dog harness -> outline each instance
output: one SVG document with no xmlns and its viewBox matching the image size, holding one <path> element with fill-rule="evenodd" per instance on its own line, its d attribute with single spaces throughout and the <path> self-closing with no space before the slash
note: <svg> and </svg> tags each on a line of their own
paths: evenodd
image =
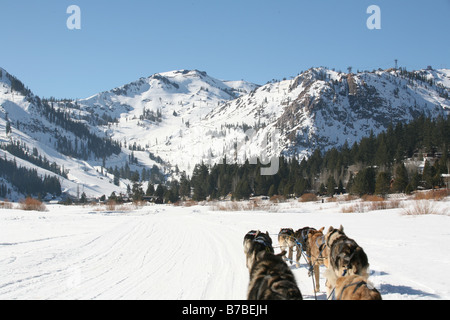
<svg viewBox="0 0 450 320">
<path fill-rule="evenodd" d="M 360 281 L 358 282 L 352 283 L 348 285 L 345 286 L 342 290 L 338 299 L 339 300 L 341 300 L 343 294 L 346 289 L 352 286 L 355 286 L 355 288 L 352 293 L 352 294 L 356 294 L 355 293 L 361 286 L 366 285 L 367 287 L 367 283 L 364 281 Z"/>
<path fill-rule="evenodd" d="M 267 243 L 267 242 L 263 236 L 260 236 L 256 237 L 253 241 L 261 244 L 266 248 L 264 249 L 268 252 L 271 252 L 270 247 L 271 249 L 271 244 Z"/>
<path fill-rule="evenodd" d="M 316 229 L 307 227 L 307 228 L 302 229 L 301 234 L 301 236 L 304 242 L 305 241 L 309 238 L 308 237 L 309 233 L 313 230 L 316 231 Z"/>
<path fill-rule="evenodd" d="M 285 228 L 281 229 L 279 234 L 283 234 L 292 235 L 294 234 L 293 229 L 289 228 Z"/>
</svg>

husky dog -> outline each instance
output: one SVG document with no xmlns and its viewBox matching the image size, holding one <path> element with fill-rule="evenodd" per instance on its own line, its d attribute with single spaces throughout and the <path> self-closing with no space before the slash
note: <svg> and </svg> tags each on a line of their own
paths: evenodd
<svg viewBox="0 0 450 320">
<path fill-rule="evenodd" d="M 250 279 L 247 300 L 302 300 L 302 295 L 298 287 L 294 276 L 288 265 L 284 262 L 282 257 L 287 253 L 284 251 L 277 255 L 264 251 L 262 251 L 257 254 L 255 262 L 250 272 Z"/>
<path fill-rule="evenodd" d="M 336 281 L 335 296 L 337 300 L 382 300 L 381 295 L 378 290 L 373 287 L 366 279 L 358 275 L 352 275 L 350 276 L 339 277 Z"/>
<path fill-rule="evenodd" d="M 286 250 L 286 248 L 289 248 L 289 252 L 288 257 L 290 259 L 290 263 L 292 264 L 293 258 L 293 251 L 294 247 L 296 244 L 294 236 L 294 232 L 292 228 L 282 228 L 279 233 L 278 236 L 278 241 L 282 252 Z M 284 261 L 285 260 L 287 258 L 283 257 Z"/>
<path fill-rule="evenodd" d="M 328 266 L 327 254 L 328 252 L 325 242 L 325 238 L 323 234 L 324 226 L 320 230 L 312 230 L 308 233 L 307 246 L 308 250 L 307 251 L 308 263 L 313 267 L 313 271 L 315 278 L 315 291 L 318 292 L 320 291 L 320 287 L 319 278 L 320 274 L 319 267 L 322 265 Z"/>
<path fill-rule="evenodd" d="M 307 254 L 308 250 L 308 234 L 313 231 L 316 231 L 316 228 L 305 227 L 303 228 L 298 230 L 294 232 L 294 237 L 298 246 L 299 243 L 301 247 L 297 246 L 296 258 L 296 267 L 300 267 L 299 261 L 301 256 L 302 251 L 306 252 Z M 309 253 L 308 256 L 310 255 Z"/>
<path fill-rule="evenodd" d="M 275 253 L 272 244 L 272 240 L 268 232 L 264 233 L 258 230 L 251 240 L 252 235 L 247 234 L 244 238 L 244 253 L 246 250 L 246 264 L 248 269 L 251 270 L 257 254 L 262 251 L 266 252 Z"/>
<path fill-rule="evenodd" d="M 337 278 L 342 276 L 355 275 L 359 275 L 366 279 L 369 277 L 368 271 L 369 265 L 367 256 L 364 251 L 354 240 L 347 237 L 342 226 L 339 227 L 341 228 L 337 229 L 330 227 L 326 236 L 325 237 L 326 244 L 328 251 L 328 269 L 326 273 L 328 292 L 330 295 L 331 288 L 335 287 Z"/>
</svg>

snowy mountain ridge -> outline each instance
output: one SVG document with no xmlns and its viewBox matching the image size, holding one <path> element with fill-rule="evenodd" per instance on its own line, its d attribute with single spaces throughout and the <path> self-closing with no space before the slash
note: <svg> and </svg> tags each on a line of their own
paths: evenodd
<svg viewBox="0 0 450 320">
<path fill-rule="evenodd" d="M 184 165 L 183 169 L 188 170 L 201 160 L 206 162 L 217 163 L 225 156 L 229 159 L 243 163 L 246 159 L 264 154 L 268 157 L 282 155 L 302 157 L 307 156 L 315 149 L 319 148 L 324 151 L 332 147 L 338 147 L 346 142 L 350 145 L 373 132 L 375 134 L 385 130 L 390 123 L 407 122 L 422 114 L 434 117 L 448 113 L 450 109 L 450 101 L 448 97 L 450 75 L 448 70 L 422 70 L 418 74 L 392 70 L 348 74 L 323 68 L 312 68 L 294 78 L 264 85 L 239 98 L 222 103 L 177 136 L 173 134 L 165 145 L 155 145 L 154 148 L 172 158 L 172 163 L 177 163 L 177 159 L 195 159 L 191 162 L 178 160 L 179 166 Z M 264 144 L 277 129 L 280 134 L 275 148 Z M 245 134 L 248 129 L 253 130 L 252 138 Z"/>
<path fill-rule="evenodd" d="M 288 80 L 270 82 L 262 86 L 243 81 L 222 81 L 209 76 L 206 72 L 195 70 L 181 70 L 159 73 L 84 99 L 69 101 L 40 99 L 4 69 L 0 69 L 0 144 L 20 141 L 51 162 L 55 162 L 67 172 L 67 178 L 61 178 L 64 190 L 73 195 L 81 190 L 92 196 L 109 195 L 112 191 L 123 192 L 131 181 L 121 177 L 119 185 L 113 184 L 113 174 L 106 169 L 127 166 L 139 172 L 144 168 L 158 170 L 167 177 L 185 170 L 189 176 L 197 163 L 220 163 L 225 156 L 228 161 L 242 162 L 252 157 L 287 155 L 306 158 L 316 147 L 325 150 L 346 143 L 351 144 L 372 133 L 376 134 L 386 129 L 390 123 L 407 122 L 422 114 L 434 117 L 450 112 L 450 69 L 429 69 L 410 72 L 392 69 L 369 72 L 345 73 L 321 67 L 310 69 Z M 6 129 L 8 122 L 12 130 L 8 134 Z"/>
</svg>

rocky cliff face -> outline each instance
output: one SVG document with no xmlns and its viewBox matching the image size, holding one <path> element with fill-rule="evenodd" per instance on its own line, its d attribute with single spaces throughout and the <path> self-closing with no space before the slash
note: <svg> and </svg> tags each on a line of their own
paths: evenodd
<svg viewBox="0 0 450 320">
<path fill-rule="evenodd" d="M 277 121 L 276 126 L 284 132 L 287 142 L 284 151 L 288 153 L 300 152 L 302 148 L 309 149 L 317 147 L 326 149 L 334 146 L 338 147 L 347 141 L 351 144 L 372 131 L 376 133 L 386 129 L 390 123 L 405 122 L 412 120 L 421 114 L 432 116 L 442 115 L 450 111 L 450 102 L 440 90 L 448 90 L 438 78 L 433 84 L 425 81 L 411 80 L 396 70 L 358 73 L 359 74 L 344 74 L 325 69 L 312 69 L 293 80 L 289 90 L 292 95 L 289 103 L 284 109 Z M 294 91 L 301 87 L 299 94 Z M 442 70 L 442 75 L 448 74 Z"/>
</svg>

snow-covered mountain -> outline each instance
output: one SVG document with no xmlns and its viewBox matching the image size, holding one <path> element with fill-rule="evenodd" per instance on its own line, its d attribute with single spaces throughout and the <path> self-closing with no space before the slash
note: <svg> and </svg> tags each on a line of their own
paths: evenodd
<svg viewBox="0 0 450 320">
<path fill-rule="evenodd" d="M 59 177 L 64 191 L 73 195 L 80 195 L 83 191 L 89 196 L 109 195 L 113 192 L 125 192 L 131 183 L 129 177 L 124 177 L 123 172 L 137 172 L 143 176 L 146 169 L 144 180 L 153 179 L 155 183 L 172 174 L 173 166 L 150 147 L 163 142 L 181 126 L 188 127 L 190 122 L 195 122 L 203 117 L 216 106 L 226 101 L 234 99 L 255 89 L 257 85 L 242 81 L 221 81 L 208 76 L 205 72 L 183 70 L 154 75 L 106 92 L 101 93 L 89 98 L 77 101 L 45 100 L 36 96 L 21 82 L 4 69 L 0 69 L 0 157 L 9 160 L 16 159 L 19 166 L 36 169 L 41 176 L 48 175 Z M 114 182 L 114 172 L 109 168 L 117 168 L 122 177 Z M 11 151 L 13 145 L 22 150 L 25 156 Z M 44 168 L 40 167 L 39 159 L 43 159 L 50 164 Z M 5 184 L 11 190 L 15 189 L 5 179 L 1 179 L 0 183 Z M 18 194 L 14 192 L 7 197 L 11 199 L 20 198 Z M 57 170 L 47 170 L 53 165 Z"/>
<path fill-rule="evenodd" d="M 70 101 L 45 101 L 37 97 L 20 82 L 2 69 L 0 75 L 0 142 L 5 143 L 12 140 L 25 142 L 30 149 L 37 148 L 39 154 L 67 170 L 66 189 L 71 193 L 82 184 L 91 195 L 109 194 L 116 189 L 111 171 L 107 173 L 105 168 L 124 167 L 126 163 L 133 170 L 156 169 L 167 176 L 185 170 L 189 175 L 199 162 L 218 163 L 225 157 L 229 160 L 242 162 L 253 157 L 286 155 L 307 156 L 316 148 L 326 149 L 357 141 L 371 132 L 375 134 L 386 129 L 389 123 L 406 122 L 422 114 L 433 117 L 450 112 L 450 70 L 444 69 L 439 70 L 429 69 L 410 72 L 392 69 L 369 72 L 345 73 L 323 68 L 312 68 L 288 80 L 274 81 L 261 86 L 243 81 L 221 81 L 199 70 L 181 70 L 157 74 L 82 100 Z M 77 124 L 87 128 L 91 136 L 78 132 Z M 122 179 L 119 186 L 123 190 L 130 181 Z M 8 121 L 13 129 L 11 133 L 5 134 Z"/>
<path fill-rule="evenodd" d="M 225 157 L 232 161 L 243 161 L 255 156 L 276 156 L 280 154 L 306 156 L 316 148 L 326 149 L 341 145 L 346 141 L 350 144 L 370 134 L 371 130 L 376 134 L 386 129 L 389 123 L 409 121 L 421 114 L 436 116 L 450 110 L 448 95 L 450 84 L 450 71 L 429 69 L 413 72 L 390 70 L 347 74 L 324 68 L 313 68 L 291 79 L 259 86 L 243 82 L 224 82 L 208 76 L 205 72 L 184 70 L 158 74 L 78 102 L 81 109 L 100 117 L 117 119 L 115 125 L 98 126 L 109 136 L 136 146 L 158 156 L 173 169 L 177 167 L 190 173 L 196 164 L 201 162 L 218 163 Z M 247 130 L 253 130 L 250 136 Z M 280 135 L 274 135 L 276 129 Z"/>
<path fill-rule="evenodd" d="M 386 129 L 390 123 L 407 122 L 423 113 L 428 116 L 435 116 L 450 112 L 449 88 L 450 70 L 425 70 L 409 73 L 398 70 L 392 70 L 348 74 L 323 68 L 313 68 L 292 79 L 265 85 L 245 97 L 224 104 L 208 115 L 207 119 L 209 125 L 218 124 L 244 123 L 256 130 L 271 131 L 276 127 L 281 131 L 280 148 L 276 152 L 282 152 L 289 155 L 309 153 L 316 148 L 327 149 L 340 146 L 346 141 L 351 144 L 370 134 L 371 130 L 376 134 Z"/>
<path fill-rule="evenodd" d="M 184 170 L 190 174 L 195 165 L 207 157 L 207 151 L 212 141 L 208 140 L 208 130 L 205 126 L 207 115 L 225 103 L 246 95 L 258 88 L 258 85 L 243 81 L 224 81 L 213 78 L 205 72 L 194 70 L 182 70 L 156 74 L 151 76 L 112 90 L 76 102 L 82 111 L 87 113 L 89 119 L 108 119 L 109 123 L 97 126 L 101 133 L 123 143 L 124 147 L 133 150 L 136 157 L 150 157 L 158 159 L 159 163 L 164 165 L 172 171 Z"/>
</svg>

